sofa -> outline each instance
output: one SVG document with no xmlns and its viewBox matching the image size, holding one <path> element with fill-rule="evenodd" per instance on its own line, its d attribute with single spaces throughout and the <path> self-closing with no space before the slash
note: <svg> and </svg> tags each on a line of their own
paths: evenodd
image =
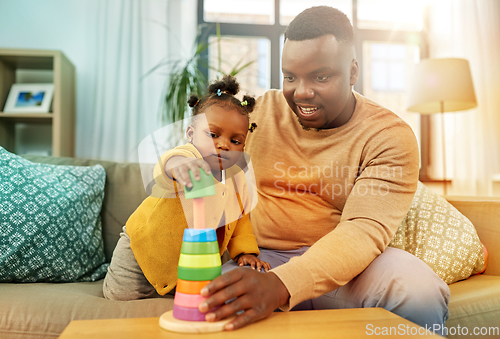
<svg viewBox="0 0 500 339">
<path fill-rule="evenodd" d="M 0 283 L 0 338 L 57 338 L 71 320 L 115 318 L 156 317 L 173 308 L 173 297 L 130 301 L 113 301 L 104 299 L 102 292 L 102 280 L 92 282 L 64 283 Z M 449 319 L 446 325 L 450 328 L 459 328 L 462 332 L 450 331 L 449 338 L 459 338 L 466 327 L 469 335 L 476 328 L 498 327 L 500 316 L 500 245 L 500 198 L 472 198 L 448 197 L 449 202 L 470 219 L 477 229 L 480 238 L 489 251 L 488 265 L 485 273 L 450 285 L 451 297 L 449 304 Z M 106 260 L 109 262 L 123 226 L 131 214 L 146 196 L 141 176 L 139 164 L 66 158 L 48 157 L 32 155 L 24 157 L 33 162 L 63 165 L 87 166 L 101 164 L 106 172 L 105 190 L 101 213 L 103 239 Z M 485 335 L 480 338 L 498 337 L 498 331 L 496 335 Z"/>
</svg>

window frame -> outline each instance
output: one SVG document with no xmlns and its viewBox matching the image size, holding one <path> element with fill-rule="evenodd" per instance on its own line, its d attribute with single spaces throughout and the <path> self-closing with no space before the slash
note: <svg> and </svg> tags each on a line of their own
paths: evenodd
<svg viewBox="0 0 500 339">
<path fill-rule="evenodd" d="M 223 37 L 225 35 L 251 37 L 261 37 L 269 39 L 271 47 L 270 60 L 271 79 L 270 84 L 271 88 L 280 88 L 281 77 L 280 60 L 280 38 L 287 27 L 279 24 L 279 14 L 280 0 L 274 0 L 275 4 L 275 16 L 274 25 L 269 25 L 240 23 L 219 23 L 220 33 Z M 204 22 L 204 0 L 198 0 L 198 26 L 205 25 L 202 37 L 201 43 L 208 43 L 209 35 L 216 35 L 216 29 L 215 25 L 208 25 L 215 22 Z M 208 50 L 205 50 L 202 55 L 203 58 L 208 60 Z M 208 69 L 203 69 L 204 73 L 208 78 Z"/>
</svg>

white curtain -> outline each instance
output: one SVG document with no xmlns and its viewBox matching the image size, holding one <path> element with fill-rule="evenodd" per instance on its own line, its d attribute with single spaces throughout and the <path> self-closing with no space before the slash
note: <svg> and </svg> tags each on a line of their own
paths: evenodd
<svg viewBox="0 0 500 339">
<path fill-rule="evenodd" d="M 431 58 L 459 57 L 467 59 L 470 65 L 478 103 L 477 108 L 467 111 L 445 114 L 445 125 L 447 168 L 447 178 L 452 178 L 452 185 L 448 191 L 449 195 L 477 195 L 484 196 L 492 194 L 492 177 L 500 171 L 500 22 L 499 18 L 500 8 L 500 0 L 442 0 L 432 2 L 430 11 L 431 15 L 429 31 L 429 50 Z M 442 163 L 441 144 L 434 142 L 431 161 L 438 166 L 433 168 L 434 175 L 442 176 L 442 169 L 438 165 Z M 431 139 L 441 141 L 439 113 L 432 117 Z"/>
<path fill-rule="evenodd" d="M 169 67 L 162 67 L 147 77 L 143 76 L 162 60 L 172 60 L 189 53 L 194 42 L 196 30 L 196 0 L 107 0 L 89 2 L 88 13 L 95 13 L 88 21 L 88 29 L 93 31 L 94 39 L 89 39 L 86 47 L 87 69 L 94 70 L 83 76 L 89 78 L 82 82 L 85 87 L 78 93 L 84 97 L 79 97 L 77 129 L 77 157 L 134 162 L 138 160 L 137 149 L 140 141 L 160 127 L 158 116 Z"/>
</svg>

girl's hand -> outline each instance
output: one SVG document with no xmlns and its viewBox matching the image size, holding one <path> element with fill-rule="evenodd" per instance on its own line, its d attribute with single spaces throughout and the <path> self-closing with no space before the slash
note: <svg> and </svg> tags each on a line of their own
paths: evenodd
<svg viewBox="0 0 500 339">
<path fill-rule="evenodd" d="M 260 272 L 264 267 L 265 272 L 268 272 L 271 268 L 270 264 L 268 262 L 262 261 L 256 256 L 252 254 L 242 254 L 237 258 L 237 262 L 240 267 L 247 265 L 250 265 L 252 269 L 259 271 Z"/>
<path fill-rule="evenodd" d="M 179 157 L 173 157 L 166 162 L 165 167 L 165 171 L 167 176 L 171 177 L 184 186 L 191 187 L 193 186 L 190 176 L 188 171 L 191 170 L 195 179 L 195 180 L 199 180 L 200 178 L 199 170 L 204 170 L 207 175 L 211 173 L 210 167 L 208 163 L 202 159 L 196 159 L 183 157 L 177 156 Z"/>
</svg>

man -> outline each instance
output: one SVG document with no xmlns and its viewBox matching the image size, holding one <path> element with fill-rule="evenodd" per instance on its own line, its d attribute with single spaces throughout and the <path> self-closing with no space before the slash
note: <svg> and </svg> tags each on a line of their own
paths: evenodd
<svg viewBox="0 0 500 339">
<path fill-rule="evenodd" d="M 351 90 L 358 78 L 359 68 L 355 57 L 352 27 L 346 16 L 336 9 L 323 6 L 306 9 L 292 21 L 285 32 L 282 67 L 284 77 L 283 92 L 271 90 L 259 99 L 251 119 L 259 126 L 247 141 L 245 152 L 250 154 L 255 171 L 259 202 L 250 215 L 261 252 L 260 259 L 270 263 L 273 269 L 268 273 L 259 273 L 247 268 L 235 268 L 232 262 L 223 266 L 224 274 L 206 286 L 202 294 L 208 297 L 199 308 L 210 322 L 240 313 L 225 327 L 229 331 L 266 317 L 278 307 L 284 310 L 368 307 L 383 307 L 422 326 L 443 325 L 448 316 L 447 306 L 449 295 L 449 288 L 425 263 L 406 252 L 392 248 L 386 248 L 411 204 L 418 180 L 418 147 L 410 127 L 394 114 Z M 207 312 L 217 306 L 221 306 L 215 312 Z"/>
</svg>

